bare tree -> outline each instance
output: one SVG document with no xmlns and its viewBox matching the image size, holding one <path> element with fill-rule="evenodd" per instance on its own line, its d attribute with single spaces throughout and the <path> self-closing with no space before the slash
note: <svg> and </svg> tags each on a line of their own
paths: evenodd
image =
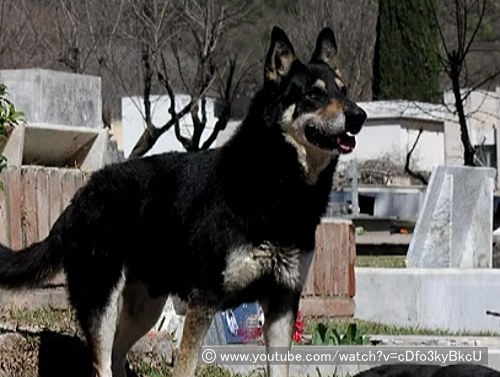
<svg viewBox="0 0 500 377">
<path fill-rule="evenodd" d="M 242 64 L 234 55 L 225 59 L 220 59 L 225 51 L 223 42 L 228 33 L 243 24 L 253 9 L 251 1 L 231 2 L 217 1 L 185 0 L 170 3 L 169 11 L 176 17 L 176 24 L 172 25 L 168 34 L 169 47 L 156 45 L 152 47 L 148 41 L 162 39 L 153 37 L 156 33 L 151 33 L 149 25 L 155 25 L 155 19 L 152 14 L 153 8 L 147 9 L 143 8 L 140 16 L 145 20 L 143 33 L 144 39 L 141 43 L 144 90 L 143 92 L 145 128 L 144 132 L 131 152 L 130 157 L 140 157 L 151 149 L 161 135 L 173 127 L 176 137 L 186 150 L 191 151 L 208 148 L 212 145 L 220 131 L 226 127 L 230 117 L 232 102 L 243 77 L 246 65 Z M 169 99 L 169 121 L 158 127 L 152 122 L 150 98 L 155 79 Z M 221 93 L 222 110 L 214 127 L 202 144 L 202 136 L 208 125 L 207 106 L 207 95 Z M 180 110 L 176 111 L 176 97 L 172 71 L 179 79 L 177 86 L 190 96 L 190 102 Z M 189 114 L 194 130 L 190 136 L 183 134 L 180 125 L 180 119 Z M 167 61 L 167 52 L 173 57 L 174 69 Z"/>
<path fill-rule="evenodd" d="M 133 151 L 131 157 L 136 157 L 145 154 L 154 144 L 159 137 L 165 132 L 179 119 L 187 113 L 189 106 L 179 113 L 175 112 L 175 106 L 170 108 L 171 119 L 164 125 L 157 127 L 153 122 L 151 103 L 153 93 L 159 91 L 158 78 L 160 70 L 160 59 L 164 64 L 163 55 L 172 36 L 170 24 L 174 17 L 171 1 L 143 0 L 126 0 L 126 19 L 118 31 L 119 39 L 118 43 L 123 47 L 117 49 L 117 44 L 110 44 L 105 58 L 103 58 L 103 64 L 115 78 L 126 94 L 142 93 L 142 99 L 144 111 L 142 115 L 145 123 L 145 130 Z"/>
<path fill-rule="evenodd" d="M 440 57 L 441 64 L 446 75 L 450 79 L 454 100 L 454 110 L 457 114 L 461 133 L 461 139 L 464 149 L 464 165 L 469 166 L 475 166 L 475 149 L 471 142 L 467 124 L 468 115 L 464 108 L 464 103 L 474 90 L 484 86 L 500 75 L 500 67 L 489 68 L 483 65 L 484 71 L 481 78 L 477 78 L 475 83 L 471 83 L 468 68 L 468 58 L 473 54 L 475 45 L 482 29 L 494 12 L 489 12 L 489 7 L 495 5 L 485 0 L 450 0 L 444 2 L 440 2 L 436 8 L 434 14 L 441 40 L 442 48 L 442 53 Z M 442 13 L 452 15 L 452 19 L 446 24 L 439 18 Z"/>
</svg>

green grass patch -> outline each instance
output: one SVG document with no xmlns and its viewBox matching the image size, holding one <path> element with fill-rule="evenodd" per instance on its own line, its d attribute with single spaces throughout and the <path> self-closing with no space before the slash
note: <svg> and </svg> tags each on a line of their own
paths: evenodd
<svg viewBox="0 0 500 377">
<path fill-rule="evenodd" d="M 367 256 L 363 255 L 361 256 L 356 256 L 356 266 L 361 267 L 387 268 L 406 268 L 405 260 L 405 256 Z"/>
<path fill-rule="evenodd" d="M 305 334 L 312 334 L 318 323 L 323 323 L 335 326 L 341 334 L 346 333 L 350 323 L 356 323 L 357 328 L 361 333 L 375 335 L 418 335 L 441 336 L 500 336 L 500 333 L 490 332 L 453 332 L 441 330 L 435 330 L 387 325 L 374 322 L 350 318 L 337 318 L 333 319 L 323 318 L 305 318 Z M 31 326 L 43 329 L 49 329 L 57 331 L 74 333 L 78 326 L 74 313 L 70 310 L 60 310 L 49 308 L 43 308 L 34 310 L 18 309 L 14 309 L 0 310 L 0 322 L 15 324 L 19 326 Z"/>
<path fill-rule="evenodd" d="M 49 308 L 42 308 L 33 310 L 14 308 L 12 309 L 0 310 L 0 321 L 12 324 L 13 322 L 19 326 L 25 326 L 34 327 L 42 329 L 48 329 L 63 332 L 69 332 L 74 333 L 77 329 L 77 324 L 75 314 L 70 310 L 60 310 Z"/>
<path fill-rule="evenodd" d="M 223 367 L 217 366 L 201 366 L 197 368 L 196 377 L 265 377 L 265 373 L 263 369 L 257 369 L 249 373 L 244 374 L 238 373 L 234 373 L 227 369 Z"/>
<path fill-rule="evenodd" d="M 499 336 L 500 333 L 488 332 L 452 332 L 444 330 L 436 330 L 411 327 L 404 327 L 382 324 L 374 322 L 348 318 L 344 319 L 341 318 L 337 319 L 305 319 L 305 334 L 311 334 L 317 326 L 318 323 L 324 323 L 337 328 L 339 333 L 345 333 L 350 323 L 356 323 L 358 331 L 361 333 L 371 335 L 408 335 L 443 336 Z"/>
<path fill-rule="evenodd" d="M 140 377 L 172 377 L 172 367 L 164 362 L 152 362 L 141 360 L 132 362 L 132 367 L 135 373 Z M 235 373 L 226 368 L 218 366 L 198 366 L 196 372 L 195 377 L 264 377 L 265 375 L 264 370 L 257 369 L 247 374 Z"/>
</svg>

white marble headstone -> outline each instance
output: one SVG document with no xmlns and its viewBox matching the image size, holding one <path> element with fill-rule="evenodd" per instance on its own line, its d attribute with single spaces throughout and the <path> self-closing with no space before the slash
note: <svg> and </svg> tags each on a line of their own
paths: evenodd
<svg viewBox="0 0 500 377">
<path fill-rule="evenodd" d="M 490 168 L 454 166 L 437 166 L 433 170 L 422 207 L 407 254 L 408 267 L 442 268 L 451 267 L 474 268 L 492 268 L 493 199 L 496 169 Z"/>
</svg>

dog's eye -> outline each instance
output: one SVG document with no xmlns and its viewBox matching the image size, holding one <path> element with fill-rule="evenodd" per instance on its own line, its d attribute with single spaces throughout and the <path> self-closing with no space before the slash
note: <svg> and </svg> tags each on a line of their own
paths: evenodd
<svg viewBox="0 0 500 377">
<path fill-rule="evenodd" d="M 345 86 L 341 86 L 340 89 L 340 91 L 343 96 L 347 96 L 347 87 Z"/>
<path fill-rule="evenodd" d="M 307 96 L 311 98 L 316 100 L 318 99 L 322 99 L 326 94 L 325 90 L 322 89 L 318 87 L 313 87 L 307 94 Z"/>
</svg>

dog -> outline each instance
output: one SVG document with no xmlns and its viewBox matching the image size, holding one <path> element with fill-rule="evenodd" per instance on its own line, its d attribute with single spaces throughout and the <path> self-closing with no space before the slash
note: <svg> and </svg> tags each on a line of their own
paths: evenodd
<svg viewBox="0 0 500 377">
<path fill-rule="evenodd" d="M 470 364 L 459 364 L 443 366 L 428 364 L 392 364 L 386 365 L 378 366 L 356 374 L 354 377 L 500 377 L 500 372 L 485 366 Z"/>
<path fill-rule="evenodd" d="M 264 338 L 268 347 L 289 347 L 301 292 L 315 248 L 315 230 L 326 210 L 334 172 L 340 155 L 352 152 L 366 117 L 365 111 L 349 98 L 337 64 L 337 46 L 333 30 L 325 27 L 318 35 L 315 48 L 308 63 L 300 61 L 285 31 L 274 26 L 265 60 L 262 86 L 253 98 L 246 116 L 230 139 L 220 147 L 197 152 L 172 152 L 128 160 L 106 166 L 92 174 L 85 185 L 78 190 L 52 227 L 47 238 L 16 252 L 4 246 L 0 247 L 0 286 L 12 289 L 27 289 L 34 287 L 63 270 L 66 276 L 69 300 L 74 309 L 92 357 L 94 375 L 100 377 L 126 377 L 127 352 L 158 320 L 168 295 L 176 295 L 187 304 L 182 340 L 174 364 L 173 377 L 193 377 L 197 365 L 199 349 L 215 313 L 248 302 L 260 302 L 264 312 Z M 269 377 L 287 376 L 289 367 L 285 365 L 269 365 Z"/>
</svg>

